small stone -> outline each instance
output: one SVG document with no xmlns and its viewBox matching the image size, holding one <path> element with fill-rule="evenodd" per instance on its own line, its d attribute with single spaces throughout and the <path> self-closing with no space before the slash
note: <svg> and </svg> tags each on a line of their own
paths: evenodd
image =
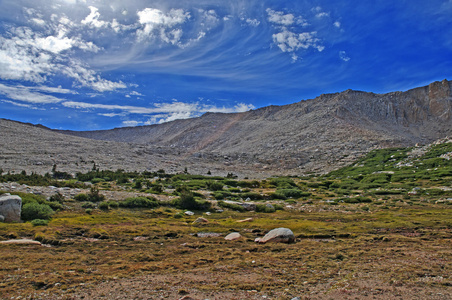
<svg viewBox="0 0 452 300">
<path fill-rule="evenodd" d="M 186 211 L 185 214 L 185 215 L 192 216 L 194 215 L 194 212 L 190 211 Z"/>
<path fill-rule="evenodd" d="M 208 223 L 210 222 L 206 219 L 202 217 L 200 217 L 196 219 L 193 223 L 193 224 Z"/>
<path fill-rule="evenodd" d="M 240 239 L 242 237 L 240 233 L 236 232 L 233 232 L 229 234 L 225 237 L 225 240 L 229 240 L 231 241 Z"/>
<path fill-rule="evenodd" d="M 235 221 L 240 223 L 245 222 L 249 222 L 253 221 L 253 218 L 246 218 L 246 219 Z"/>
</svg>

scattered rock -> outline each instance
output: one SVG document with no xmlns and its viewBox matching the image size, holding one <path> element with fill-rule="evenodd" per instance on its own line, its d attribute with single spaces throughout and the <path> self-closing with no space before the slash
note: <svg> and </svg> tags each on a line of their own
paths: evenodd
<svg viewBox="0 0 452 300">
<path fill-rule="evenodd" d="M 220 233 L 208 232 L 197 232 L 199 233 L 195 233 L 194 236 L 198 237 L 203 238 L 218 237 L 222 235 Z"/>
<path fill-rule="evenodd" d="M 0 244 L 23 244 L 36 245 L 40 245 L 42 244 L 38 241 L 33 240 L 29 239 L 16 239 L 14 240 L 0 241 Z"/>
<path fill-rule="evenodd" d="M 245 210 L 250 211 L 252 211 L 256 209 L 256 204 L 254 203 L 244 203 L 236 201 L 227 200 L 223 201 L 228 204 L 238 205 L 242 206 Z"/>
<path fill-rule="evenodd" d="M 240 223 L 245 222 L 249 222 L 253 221 L 253 218 L 246 218 L 246 219 L 235 221 Z"/>
<path fill-rule="evenodd" d="M 4 222 L 5 218 L 3 215 L 0 215 L 0 222 Z"/>
<path fill-rule="evenodd" d="M 242 237 L 240 233 L 236 232 L 233 232 L 229 234 L 225 237 L 225 240 L 229 240 L 231 241 L 240 239 Z"/>
<path fill-rule="evenodd" d="M 196 219 L 193 223 L 194 224 L 206 223 L 210 222 L 206 219 L 202 217 L 200 217 Z"/>
<path fill-rule="evenodd" d="M 277 242 L 287 243 L 294 242 L 295 238 L 294 234 L 293 233 L 290 229 L 286 228 L 276 228 L 267 233 L 264 237 L 255 239 L 255 242 L 262 243 L 272 242 L 279 243 Z"/>
<path fill-rule="evenodd" d="M 195 300 L 195 299 L 187 295 L 184 296 L 178 300 Z"/>
<path fill-rule="evenodd" d="M 17 195 L 3 194 L 4 195 L 0 195 L 0 213 L 4 218 L 4 222 L 20 222 L 21 212 L 22 199 L 18 196 Z"/>
<path fill-rule="evenodd" d="M 185 215 L 192 216 L 194 215 L 194 212 L 190 211 L 186 211 L 185 214 Z"/>
</svg>

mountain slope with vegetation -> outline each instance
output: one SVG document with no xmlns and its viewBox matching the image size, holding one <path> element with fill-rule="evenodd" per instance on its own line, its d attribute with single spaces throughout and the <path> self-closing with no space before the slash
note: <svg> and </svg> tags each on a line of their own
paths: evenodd
<svg viewBox="0 0 452 300">
<path fill-rule="evenodd" d="M 452 134 L 452 108 L 451 83 L 446 80 L 404 92 L 396 92 L 385 94 L 378 94 L 349 90 L 339 93 L 322 95 L 314 99 L 283 106 L 270 106 L 247 112 L 232 114 L 208 113 L 199 118 L 173 121 L 165 124 L 98 131 L 78 132 L 66 131 L 62 133 L 95 139 L 143 144 L 173 149 L 190 156 L 209 158 L 220 160 L 227 156 L 225 163 L 245 164 L 271 168 L 276 170 L 311 171 L 328 171 L 352 161 L 364 153 L 376 148 L 413 146 L 417 143 L 425 144 Z"/>
</svg>

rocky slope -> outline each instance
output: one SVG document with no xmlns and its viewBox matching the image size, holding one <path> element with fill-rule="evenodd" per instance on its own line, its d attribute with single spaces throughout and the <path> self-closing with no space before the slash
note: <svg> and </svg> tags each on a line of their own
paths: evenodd
<svg viewBox="0 0 452 300">
<path fill-rule="evenodd" d="M 446 80 L 404 92 L 396 92 L 385 94 L 378 94 L 349 90 L 339 93 L 322 95 L 314 99 L 283 106 L 271 106 L 243 113 L 232 114 L 208 113 L 199 118 L 173 121 L 165 124 L 100 131 L 76 132 L 66 130 L 62 133 L 93 139 L 141 144 L 150 147 L 160 147 L 163 152 L 203 161 L 208 161 L 239 168 L 245 165 L 249 169 L 296 173 L 311 171 L 327 171 L 347 163 L 364 153 L 374 148 L 395 146 L 407 146 L 419 143 L 426 143 L 452 134 L 452 111 L 451 82 Z"/>
</svg>

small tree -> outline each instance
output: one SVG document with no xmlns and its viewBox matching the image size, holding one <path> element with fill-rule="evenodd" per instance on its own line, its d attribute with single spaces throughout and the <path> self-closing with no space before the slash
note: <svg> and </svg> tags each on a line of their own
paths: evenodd
<svg viewBox="0 0 452 300">
<path fill-rule="evenodd" d="M 97 186 L 92 186 L 88 195 L 88 201 L 95 202 L 100 202 L 104 200 L 105 200 L 105 196 L 99 193 L 99 190 Z"/>
<path fill-rule="evenodd" d="M 184 186 L 180 188 L 180 198 L 178 199 L 177 200 L 176 204 L 180 207 L 186 209 L 196 209 L 198 208 L 198 204 L 195 199 L 193 193 L 186 187 Z"/>
</svg>

